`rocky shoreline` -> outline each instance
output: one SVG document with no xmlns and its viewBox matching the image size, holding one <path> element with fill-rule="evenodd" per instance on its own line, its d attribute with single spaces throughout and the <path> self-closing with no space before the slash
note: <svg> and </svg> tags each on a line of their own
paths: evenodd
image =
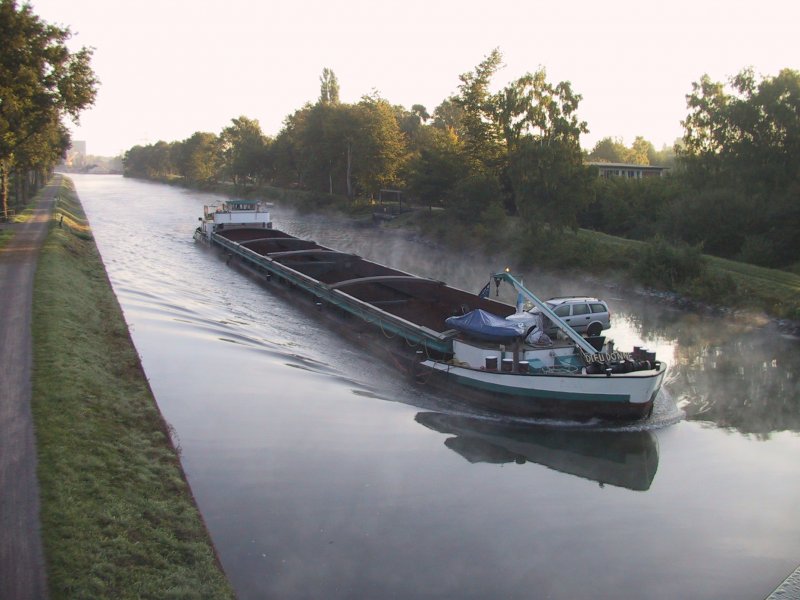
<svg viewBox="0 0 800 600">
<path fill-rule="evenodd" d="M 761 325 L 763 327 L 774 326 L 780 334 L 800 338 L 800 321 L 770 317 L 763 314 L 757 314 L 744 310 L 721 306 L 717 306 L 685 297 L 677 293 L 649 288 L 636 291 L 640 295 L 680 310 L 691 311 L 714 316 L 727 316 L 734 319 L 738 319 Z"/>
</svg>

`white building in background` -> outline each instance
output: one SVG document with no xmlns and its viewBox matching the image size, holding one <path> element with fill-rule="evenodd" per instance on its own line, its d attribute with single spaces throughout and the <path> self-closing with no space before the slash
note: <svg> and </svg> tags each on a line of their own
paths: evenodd
<svg viewBox="0 0 800 600">
<path fill-rule="evenodd" d="M 618 163 L 596 162 L 585 163 L 598 168 L 598 173 L 600 177 L 607 178 L 618 177 L 632 179 L 641 179 L 651 177 L 662 177 L 669 169 L 665 167 Z"/>
</svg>

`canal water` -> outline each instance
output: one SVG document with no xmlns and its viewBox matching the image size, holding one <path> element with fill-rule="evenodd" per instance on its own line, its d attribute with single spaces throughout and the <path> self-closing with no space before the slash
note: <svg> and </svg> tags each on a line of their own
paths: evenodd
<svg viewBox="0 0 800 600">
<path fill-rule="evenodd" d="M 192 241 L 202 206 L 223 200 L 217 196 L 111 176 L 72 176 L 160 409 L 175 432 L 184 468 L 229 578 L 241 599 L 476 598 L 754 599 L 767 597 L 800 563 L 800 342 L 780 336 L 774 329 L 679 311 L 643 299 L 623 287 L 605 287 L 570 276 L 561 279 L 522 269 L 526 284 L 541 295 L 590 294 L 607 298 L 612 310 L 611 336 L 621 348 L 644 344 L 669 363 L 668 377 L 651 420 L 634 426 L 614 427 L 558 421 L 514 421 L 477 413 L 453 396 L 430 391 L 374 357 L 370 339 L 342 338 L 317 310 L 227 264 L 222 255 Z M 303 215 L 276 206 L 272 218 L 279 229 L 478 292 L 491 272 L 505 266 L 502 256 L 452 255 L 406 233 L 356 226 L 337 218 Z"/>
</svg>

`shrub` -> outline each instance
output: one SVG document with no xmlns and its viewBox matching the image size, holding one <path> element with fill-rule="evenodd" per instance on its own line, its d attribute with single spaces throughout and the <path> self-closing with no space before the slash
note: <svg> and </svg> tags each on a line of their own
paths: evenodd
<svg viewBox="0 0 800 600">
<path fill-rule="evenodd" d="M 685 290 L 690 296 L 699 300 L 717 305 L 736 305 L 739 303 L 738 292 L 738 286 L 730 274 L 714 274 L 706 270 L 701 276 L 697 277 L 691 281 L 687 282 Z"/>
<path fill-rule="evenodd" d="M 520 252 L 519 256 L 522 263 L 533 264 L 543 267 L 550 267 L 562 270 L 567 269 L 583 270 L 594 274 L 614 268 L 620 268 L 628 264 L 625 254 L 592 237 L 554 229 L 547 226 L 541 226 L 534 230 L 526 229 L 517 243 Z"/>
<path fill-rule="evenodd" d="M 682 243 L 673 244 L 659 237 L 645 246 L 643 250 L 638 254 L 637 261 L 633 268 L 634 274 L 643 284 L 672 290 L 676 290 L 705 275 L 707 269 L 706 260 L 702 255 L 700 246 L 692 246 Z"/>
<path fill-rule="evenodd" d="M 773 241 L 762 236 L 746 235 L 741 250 L 737 258 L 739 261 L 762 266 L 770 266 L 774 263 L 775 257 L 775 250 Z"/>
<path fill-rule="evenodd" d="M 489 248 L 495 248 L 500 245 L 505 244 L 508 236 L 508 218 L 502 205 L 497 201 L 490 204 L 481 214 L 474 228 L 475 237 L 480 240 Z"/>
</svg>

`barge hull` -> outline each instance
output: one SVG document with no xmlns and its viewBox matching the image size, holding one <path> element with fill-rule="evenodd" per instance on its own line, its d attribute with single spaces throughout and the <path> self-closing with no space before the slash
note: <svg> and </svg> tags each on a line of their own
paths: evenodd
<svg viewBox="0 0 800 600">
<path fill-rule="evenodd" d="M 439 331 L 411 322 L 336 288 L 336 284 L 328 285 L 281 262 L 276 253 L 276 258 L 258 253 L 243 242 L 232 241 L 219 233 L 213 233 L 210 238 L 211 245 L 220 248 L 234 256 L 256 271 L 281 280 L 307 293 L 321 306 L 329 305 L 345 311 L 390 336 L 400 336 L 411 345 L 421 347 L 431 354 L 438 356 L 451 354 L 453 350 L 452 343 L 458 332 L 448 329 Z M 463 306 L 463 309 L 487 303 L 497 305 L 497 308 L 507 308 L 506 306 L 448 286 L 441 282 L 434 282 L 396 271 L 410 280 L 414 280 L 417 284 L 436 285 L 439 292 L 463 297 L 460 303 L 471 302 L 470 306 Z M 273 234 L 283 234 L 277 230 L 268 230 Z M 363 261 L 358 257 L 352 256 L 355 260 Z"/>
<path fill-rule="evenodd" d="M 635 420 L 647 418 L 652 412 L 655 399 L 663 379 L 666 368 L 663 364 L 656 374 L 615 377 L 599 376 L 546 374 L 502 374 L 461 367 L 434 360 L 424 360 L 417 367 L 417 379 L 443 390 L 458 386 L 459 394 L 469 398 L 470 402 L 489 410 L 513 416 L 530 418 L 560 416 L 580 419 L 588 416 L 614 420 Z"/>
</svg>

